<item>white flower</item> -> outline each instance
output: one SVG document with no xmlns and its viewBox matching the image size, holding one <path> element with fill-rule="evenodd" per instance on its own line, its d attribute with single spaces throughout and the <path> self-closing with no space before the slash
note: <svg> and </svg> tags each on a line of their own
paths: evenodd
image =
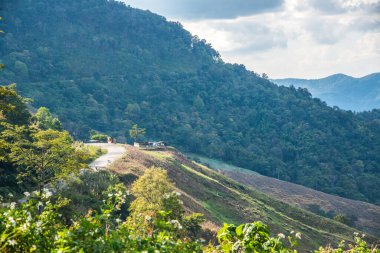
<svg viewBox="0 0 380 253">
<path fill-rule="evenodd" d="M 25 232 L 26 231 L 28 230 L 29 224 L 30 223 L 24 223 L 21 227 L 21 231 Z"/>
<path fill-rule="evenodd" d="M 366 237 L 365 236 L 365 234 L 362 234 L 362 238 Z"/>
<path fill-rule="evenodd" d="M 10 204 L 10 209 L 13 209 L 11 210 L 15 209 L 16 204 L 17 203 L 13 202 Z"/>
<path fill-rule="evenodd" d="M 299 232 L 297 232 L 295 236 L 297 237 L 295 238 L 301 239 L 301 233 Z"/>
<path fill-rule="evenodd" d="M 146 221 L 149 221 L 153 218 L 148 215 L 146 215 L 145 218 Z"/>
<path fill-rule="evenodd" d="M 285 235 L 283 233 L 279 233 L 278 236 L 280 238 L 285 238 Z"/>
<path fill-rule="evenodd" d="M 15 196 L 11 193 L 8 193 L 9 198 L 10 197 L 11 197 Z"/>
<path fill-rule="evenodd" d="M 27 197 L 31 196 L 30 195 L 30 193 L 28 192 L 24 192 L 24 195 Z"/>
<path fill-rule="evenodd" d="M 12 246 L 16 245 L 18 243 L 13 239 L 9 240 L 8 239 L 8 244 Z"/>
<path fill-rule="evenodd" d="M 293 229 L 290 233 L 291 234 L 293 234 L 294 233 Z"/>
<path fill-rule="evenodd" d="M 360 234 L 358 232 L 354 232 L 354 236 L 358 236 Z"/>
<path fill-rule="evenodd" d="M 9 217 L 8 219 L 13 226 L 17 225 L 16 224 L 16 222 L 13 217 Z"/>
<path fill-rule="evenodd" d="M 180 224 L 178 220 L 172 220 L 168 222 L 174 226 L 174 228 L 182 229 L 182 225 Z"/>
<path fill-rule="evenodd" d="M 116 221 L 118 223 L 122 222 L 121 221 L 121 219 L 117 218 Z"/>
<path fill-rule="evenodd" d="M 43 190 L 43 194 L 41 195 L 45 198 L 48 198 L 52 196 L 53 195 L 51 191 L 49 189 L 45 188 Z"/>
</svg>

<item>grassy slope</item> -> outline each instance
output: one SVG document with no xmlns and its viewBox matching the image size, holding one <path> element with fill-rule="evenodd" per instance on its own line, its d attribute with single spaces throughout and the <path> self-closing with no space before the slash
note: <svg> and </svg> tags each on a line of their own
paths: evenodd
<svg viewBox="0 0 380 253">
<path fill-rule="evenodd" d="M 175 151 L 140 151 L 128 145 L 126 156 L 114 164 L 111 170 L 119 174 L 124 182 L 129 183 L 142 174 L 144 170 L 153 166 L 165 168 L 178 189 L 183 193 L 183 198 L 186 208 L 191 211 L 204 213 L 207 219 L 218 225 L 224 222 L 236 223 L 249 222 L 256 220 L 261 220 L 270 226 L 274 234 L 281 232 L 299 231 L 303 234 L 302 245 L 303 249 L 315 248 L 319 245 L 324 245 L 330 242 L 337 242 L 343 239 L 350 240 L 354 230 L 349 227 L 313 214 L 269 197 L 264 194 L 236 182 L 202 165 L 191 161 Z"/>
<path fill-rule="evenodd" d="M 306 209 L 310 209 L 313 207 L 319 207 L 323 212 L 327 213 L 331 212 L 336 214 L 341 213 L 348 217 L 352 215 L 358 219 L 354 223 L 354 227 L 363 231 L 380 237 L 380 207 L 369 203 L 347 199 L 337 196 L 328 194 L 310 189 L 303 186 L 260 175 L 258 173 L 231 165 L 224 163 L 220 161 L 196 155 L 191 154 L 190 157 L 218 171 L 232 179 L 239 182 L 250 186 L 257 190 L 277 199 L 281 199 L 287 203 Z"/>
</svg>

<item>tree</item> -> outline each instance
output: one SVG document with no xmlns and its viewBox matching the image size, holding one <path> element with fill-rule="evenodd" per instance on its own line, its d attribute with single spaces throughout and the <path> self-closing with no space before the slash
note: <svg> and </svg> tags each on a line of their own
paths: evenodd
<svg viewBox="0 0 380 253">
<path fill-rule="evenodd" d="M 18 94 L 16 90 L 16 85 L 13 84 L 8 86 L 0 86 L 0 113 L 2 121 L 5 121 L 11 124 L 24 125 L 28 123 L 31 116 L 27 108 L 26 103 L 27 101 Z"/>
<path fill-rule="evenodd" d="M 168 177 L 167 173 L 164 169 L 152 167 L 148 170 L 137 180 L 132 184 L 131 192 L 136 198 L 131 204 L 130 209 L 130 217 L 128 217 L 128 222 L 132 227 L 139 228 L 144 233 L 150 232 L 160 212 L 167 212 L 166 217 L 167 219 L 178 220 L 182 217 L 184 211 L 177 193 L 176 192 L 173 184 Z"/>
<path fill-rule="evenodd" d="M 133 139 L 135 143 L 136 142 L 139 136 L 143 136 L 146 132 L 145 128 L 139 128 L 137 124 L 134 124 L 130 130 L 129 129 L 129 134 L 132 139 Z"/>
<path fill-rule="evenodd" d="M 51 129 L 53 130 L 62 131 L 63 129 L 63 127 L 61 123 L 58 118 L 53 118 L 48 108 L 44 107 L 40 107 L 34 116 L 33 116 L 32 120 L 37 127 L 43 130 Z"/>
<path fill-rule="evenodd" d="M 44 186 L 72 173 L 79 171 L 79 169 L 86 167 L 81 161 L 73 146 L 73 140 L 67 131 L 62 132 L 50 129 L 46 130 L 41 130 L 31 127 L 6 124 L 6 129 L 1 134 L 2 143 L 9 152 L 6 155 L 6 159 L 17 165 L 20 172 L 19 177 L 22 180 L 26 180 L 30 181 L 38 186 L 38 191 L 42 194 Z"/>
</svg>

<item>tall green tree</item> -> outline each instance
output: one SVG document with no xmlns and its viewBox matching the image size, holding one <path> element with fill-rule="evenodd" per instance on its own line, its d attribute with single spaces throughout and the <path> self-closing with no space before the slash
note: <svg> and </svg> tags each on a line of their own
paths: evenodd
<svg viewBox="0 0 380 253">
<path fill-rule="evenodd" d="M 50 129 L 46 130 L 41 130 L 25 126 L 12 125 L 8 124 L 6 129 L 1 133 L 2 145 L 9 151 L 4 155 L 6 159 L 17 165 L 19 172 L 18 178 L 23 181 L 27 181 L 36 184 L 41 195 L 46 184 L 55 182 L 68 174 L 77 172 L 87 165 L 80 163 L 81 159 L 73 147 L 73 140 L 67 131 L 62 132 Z"/>
<path fill-rule="evenodd" d="M 128 222 L 132 227 L 139 228 L 144 233 L 149 233 L 153 226 L 161 211 L 168 212 L 165 218 L 180 220 L 184 211 L 179 198 L 175 191 L 175 187 L 168 177 L 166 170 L 159 168 L 152 167 L 144 173 L 144 175 L 134 182 L 131 189 L 131 193 L 135 196 L 135 200 L 130 204 L 130 215 L 128 218 Z"/>
<path fill-rule="evenodd" d="M 19 95 L 16 90 L 16 84 L 12 84 L 8 86 L 0 86 L 0 110 L 1 120 L 7 122 L 11 124 L 24 125 L 28 123 L 31 116 L 27 108 L 26 104 L 27 100 Z"/>
<path fill-rule="evenodd" d="M 61 123 L 58 118 L 52 116 L 48 108 L 44 107 L 40 107 L 32 119 L 33 123 L 39 128 L 43 130 L 51 129 L 59 131 L 63 131 L 63 127 Z"/>
<path fill-rule="evenodd" d="M 145 135 L 146 131 L 145 128 L 139 128 L 137 124 L 134 124 L 130 130 L 129 129 L 129 133 L 130 137 L 134 140 L 135 143 L 137 141 L 139 136 L 141 136 Z"/>
</svg>

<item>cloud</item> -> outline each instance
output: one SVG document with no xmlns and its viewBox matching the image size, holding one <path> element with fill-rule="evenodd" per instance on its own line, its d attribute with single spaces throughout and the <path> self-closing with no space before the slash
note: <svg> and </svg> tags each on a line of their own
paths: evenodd
<svg viewBox="0 0 380 253">
<path fill-rule="evenodd" d="M 190 20 L 199 19 L 230 19 L 243 16 L 247 16 L 259 13 L 278 10 L 282 7 L 284 0 L 205 0 L 167 0 L 163 1 L 151 0 L 130 0 L 125 2 L 131 6 L 150 10 L 172 18 L 178 18 Z"/>
<path fill-rule="evenodd" d="M 214 48 L 220 52 L 224 61 L 234 63 L 245 64 L 247 68 L 259 73 L 266 72 L 273 78 L 289 77 L 312 78 L 324 77 L 336 73 L 344 73 L 355 76 L 362 76 L 374 72 L 379 72 L 380 52 L 380 0 L 277 0 L 273 1 L 255 0 L 192 0 L 123 0 L 137 8 L 147 9 L 165 16 L 171 20 L 175 19 L 180 21 L 186 29 L 211 43 Z"/>
<path fill-rule="evenodd" d="M 224 52 L 233 52 L 237 54 L 241 54 L 270 50 L 277 47 L 286 48 L 287 44 L 287 36 L 280 27 L 272 27 L 259 20 L 255 19 L 255 17 L 251 17 L 247 18 L 240 18 L 232 21 L 226 20 L 214 20 L 209 22 L 201 21 L 184 22 L 186 28 L 192 31 L 197 31 L 201 37 L 205 36 L 211 38 L 207 35 L 212 33 L 212 44 L 215 44 L 218 48 Z"/>
<path fill-rule="evenodd" d="M 369 12 L 379 10 L 380 6 L 380 0 L 322 0 L 324 1 L 316 0 L 305 0 L 303 1 L 297 1 L 298 7 L 301 9 L 312 9 L 321 13 L 332 15 L 355 11 L 367 11 Z"/>
<path fill-rule="evenodd" d="M 380 59 L 380 15 L 371 8 L 377 5 L 373 2 L 355 1 L 332 1 L 333 6 L 326 3 L 316 6 L 319 2 L 312 0 L 305 1 L 295 0 L 286 0 L 281 11 L 260 13 L 255 15 L 227 20 L 192 20 L 184 21 L 184 26 L 194 34 L 209 41 L 215 49 L 219 51 L 226 62 L 243 63 L 250 69 L 260 73 L 265 72 L 274 78 L 285 77 L 294 77 L 317 78 L 340 72 L 356 76 L 361 76 L 373 72 L 380 71 L 378 63 Z"/>
</svg>

